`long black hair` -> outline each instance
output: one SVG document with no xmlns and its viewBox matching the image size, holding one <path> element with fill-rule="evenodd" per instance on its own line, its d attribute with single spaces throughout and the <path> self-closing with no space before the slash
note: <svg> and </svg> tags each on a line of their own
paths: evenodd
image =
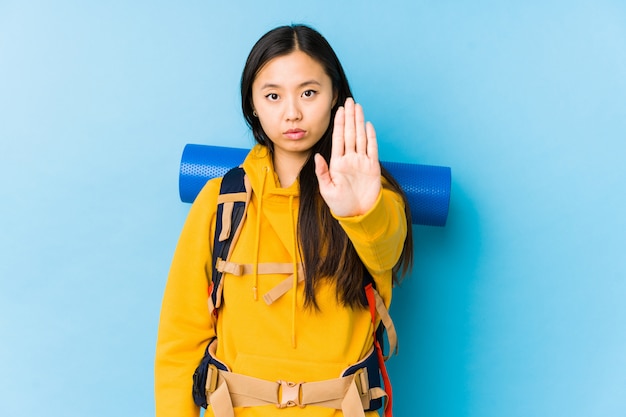
<svg viewBox="0 0 626 417">
<path fill-rule="evenodd" d="M 296 24 L 294 25 L 277 27 L 261 37 L 253 47 L 247 59 L 241 78 L 241 94 L 243 115 L 252 132 L 257 143 L 267 146 L 273 152 L 273 144 L 261 127 L 261 123 L 255 115 L 252 100 L 252 86 L 260 70 L 272 59 L 287 55 L 297 50 L 302 51 L 321 64 L 331 80 L 336 100 L 331 112 L 331 119 L 327 129 L 319 141 L 312 147 L 310 155 L 299 173 L 300 199 L 298 226 L 298 233 L 305 274 L 305 304 L 317 306 L 315 299 L 315 285 L 323 279 L 335 278 L 336 282 L 338 300 L 343 304 L 355 307 L 368 305 L 362 288 L 364 278 L 367 272 L 352 244 L 319 193 L 319 185 L 315 171 L 314 154 L 319 153 L 329 162 L 332 148 L 332 133 L 336 111 L 352 95 L 346 75 L 340 62 L 327 40 L 317 31 L 307 26 Z M 402 255 L 394 270 L 394 280 L 398 279 L 399 271 L 403 276 L 412 266 L 412 232 L 409 206 L 403 191 L 393 177 L 381 166 L 382 174 L 393 190 L 403 196 L 407 221 L 407 234 Z"/>
</svg>

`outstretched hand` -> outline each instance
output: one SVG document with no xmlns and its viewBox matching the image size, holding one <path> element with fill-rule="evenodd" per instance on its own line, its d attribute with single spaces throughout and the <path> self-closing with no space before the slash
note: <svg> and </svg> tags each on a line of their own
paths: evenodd
<svg viewBox="0 0 626 417">
<path fill-rule="evenodd" d="M 315 170 L 318 180 L 321 195 L 334 214 L 340 217 L 356 216 L 364 214 L 372 208 L 376 201 L 381 189 L 381 175 L 375 129 L 370 122 L 365 123 L 362 107 L 348 97 L 344 106 L 338 109 L 335 116 L 330 164 L 329 165 L 319 153 L 315 155 Z"/>
</svg>

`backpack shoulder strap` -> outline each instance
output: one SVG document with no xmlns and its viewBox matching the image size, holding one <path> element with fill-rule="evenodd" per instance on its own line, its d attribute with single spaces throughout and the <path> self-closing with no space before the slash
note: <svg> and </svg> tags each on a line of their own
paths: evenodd
<svg viewBox="0 0 626 417">
<path fill-rule="evenodd" d="M 384 353 L 384 335 L 386 332 L 390 350 L 390 355 L 397 352 L 398 347 L 397 342 L 397 334 L 392 320 L 382 298 L 376 290 L 373 277 L 367 272 L 363 282 L 365 295 L 367 300 L 374 332 L 373 336 L 374 340 L 374 348 L 377 354 L 379 370 L 387 396 L 387 400 L 384 407 L 384 417 L 392 417 L 392 406 L 393 396 L 391 382 L 386 368 L 385 361 L 389 358 Z M 381 321 L 378 327 L 376 327 L 376 318 L 379 317 Z"/>
<path fill-rule="evenodd" d="M 213 238 L 212 265 L 212 280 L 209 290 L 210 294 L 209 301 L 210 310 L 215 316 L 221 303 L 223 285 L 222 280 L 223 272 L 218 271 L 217 266 L 218 262 L 228 260 L 243 223 L 251 196 L 251 188 L 242 167 L 237 167 L 228 171 L 223 177 L 218 198 L 215 234 Z"/>
<path fill-rule="evenodd" d="M 391 383 L 385 364 L 385 357 L 383 353 L 382 341 L 382 337 L 380 332 L 376 330 L 375 323 L 375 319 L 378 312 L 380 316 L 380 305 L 383 305 L 382 300 L 374 288 L 373 283 L 368 283 L 365 287 L 365 291 L 371 316 L 372 322 L 374 329 L 374 346 L 378 359 L 378 363 L 380 372 L 387 397 L 384 407 L 384 417 L 392 417 L 392 406 L 393 396 Z M 379 329 L 385 326 L 384 319 Z"/>
<path fill-rule="evenodd" d="M 398 342 L 397 333 L 389 312 L 377 290 L 375 281 L 369 272 L 365 269 L 365 275 L 363 281 L 363 289 L 370 310 L 372 322 L 375 323 L 377 316 L 381 321 L 376 332 L 376 337 L 383 349 L 384 347 L 384 337 L 386 333 L 389 348 L 389 356 L 385 355 L 383 359 L 387 360 L 392 354 L 397 354 L 398 348 Z"/>
</svg>

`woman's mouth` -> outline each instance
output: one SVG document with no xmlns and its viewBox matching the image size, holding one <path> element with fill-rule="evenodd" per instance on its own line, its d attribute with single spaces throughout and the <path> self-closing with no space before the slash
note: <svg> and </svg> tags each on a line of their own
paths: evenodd
<svg viewBox="0 0 626 417">
<path fill-rule="evenodd" d="M 306 133 L 306 131 L 301 129 L 289 129 L 282 134 L 289 139 L 295 140 L 300 139 L 304 137 Z"/>
</svg>

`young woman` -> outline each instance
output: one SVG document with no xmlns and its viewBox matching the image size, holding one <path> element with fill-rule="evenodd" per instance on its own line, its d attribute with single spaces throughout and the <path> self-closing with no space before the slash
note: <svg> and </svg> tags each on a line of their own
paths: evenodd
<svg viewBox="0 0 626 417">
<path fill-rule="evenodd" d="M 208 377 L 207 416 L 377 416 L 368 402 L 382 395 L 382 388 L 368 385 L 366 371 L 346 371 L 354 365 L 373 356 L 374 327 L 363 284 L 372 281 L 384 305 L 389 307 L 394 279 L 410 267 L 412 256 L 411 224 L 406 200 L 397 183 L 380 167 L 374 126 L 365 122 L 361 105 L 355 104 L 342 66 L 327 41 L 317 32 L 304 25 L 278 27 L 264 35 L 251 50 L 241 78 L 242 110 L 257 143 L 242 164 L 252 194 L 236 242 L 228 259 L 222 261 L 221 294 L 216 304 L 211 298 L 212 254 L 221 178 L 210 180 L 193 203 L 176 249 L 164 295 L 159 328 L 155 369 L 156 408 L 158 417 L 197 417 L 200 411 L 192 396 L 192 377 L 210 342 L 211 362 L 217 364 Z"/>
</svg>

